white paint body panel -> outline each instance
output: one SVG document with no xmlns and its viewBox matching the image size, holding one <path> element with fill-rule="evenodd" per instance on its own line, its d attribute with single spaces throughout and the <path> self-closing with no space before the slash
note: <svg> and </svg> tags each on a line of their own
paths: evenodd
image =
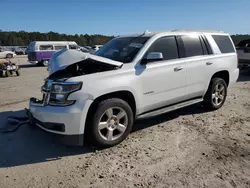
<svg viewBox="0 0 250 188">
<path fill-rule="evenodd" d="M 154 41 L 163 36 L 178 35 L 182 35 L 183 32 L 166 32 L 153 34 L 131 63 L 123 64 L 122 68 L 117 70 L 86 75 L 71 78 L 67 80 L 68 82 L 75 81 L 82 81 L 83 83 L 81 90 L 70 95 L 68 99 L 78 101 L 74 105 L 66 107 L 38 107 L 30 106 L 32 112 L 37 119 L 44 122 L 58 122 L 66 124 L 66 133 L 55 132 L 57 133 L 70 135 L 77 134 L 83 134 L 84 130 L 87 113 L 92 102 L 97 98 L 106 94 L 118 91 L 128 91 L 132 93 L 136 102 L 136 115 L 141 114 L 151 110 L 176 103 L 196 97 L 203 97 L 208 89 L 209 83 L 212 77 L 216 72 L 225 70 L 229 72 L 230 77 L 229 82 L 230 87 L 238 79 L 239 73 L 237 66 L 237 53 L 221 54 L 220 50 L 210 35 L 212 33 L 201 33 L 206 36 L 214 54 L 174 60 L 148 63 L 147 65 L 141 65 L 140 62 L 145 53 Z M 173 71 L 177 67 L 182 67 L 182 71 Z M 212 62 L 212 65 L 207 65 L 206 62 Z M 216 34 L 228 35 L 223 33 L 213 33 Z M 55 131 L 46 130 L 54 133 Z M 190 32 L 184 32 L 186 35 Z M 191 34 L 197 34 L 196 32 Z"/>
</svg>

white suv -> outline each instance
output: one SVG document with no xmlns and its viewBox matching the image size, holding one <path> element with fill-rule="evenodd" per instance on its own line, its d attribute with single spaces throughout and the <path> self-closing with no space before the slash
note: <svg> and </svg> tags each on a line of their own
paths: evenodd
<svg viewBox="0 0 250 188">
<path fill-rule="evenodd" d="M 113 39 L 107 43 L 94 55 L 66 49 L 55 53 L 51 60 L 50 74 L 42 88 L 43 96 L 42 101 L 31 97 L 29 107 L 31 120 L 46 131 L 66 136 L 68 142 L 72 141 L 82 144 L 85 137 L 89 138 L 91 142 L 99 147 L 108 147 L 118 144 L 127 137 L 136 119 L 154 116 L 197 103 L 202 103 L 204 107 L 213 110 L 219 109 L 224 103 L 226 99 L 228 87 L 237 80 L 239 73 L 237 66 L 237 56 L 235 47 L 229 35 L 218 31 L 201 31 L 175 30 L 174 31 L 153 33 L 147 32 L 138 35 L 122 36 Z"/>
</svg>

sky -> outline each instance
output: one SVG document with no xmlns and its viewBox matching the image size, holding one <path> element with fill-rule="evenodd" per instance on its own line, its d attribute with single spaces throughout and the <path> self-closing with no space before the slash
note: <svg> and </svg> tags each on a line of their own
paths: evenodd
<svg viewBox="0 0 250 188">
<path fill-rule="evenodd" d="M 221 30 L 231 34 L 250 34 L 249 14 L 250 6 L 250 0 L 0 0 L 0 6 L 5 8 L 1 8 L 0 15 L 0 29 L 6 31 L 32 31 L 47 32 L 51 31 L 69 34 L 94 34 L 115 35 L 142 32 L 146 30 L 153 31 L 166 31 L 176 29 L 196 29 Z"/>
</svg>

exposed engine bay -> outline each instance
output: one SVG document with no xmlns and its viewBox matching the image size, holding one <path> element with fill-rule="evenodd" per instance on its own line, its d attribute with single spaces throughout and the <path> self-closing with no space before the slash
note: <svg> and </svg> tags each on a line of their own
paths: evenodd
<svg viewBox="0 0 250 188">
<path fill-rule="evenodd" d="M 71 77 L 75 77 L 79 76 L 84 75 L 107 71 L 116 70 L 120 68 L 119 66 L 109 64 L 91 59 L 92 58 L 89 58 L 73 64 L 72 64 L 66 67 L 65 69 L 59 70 L 55 72 L 48 77 L 48 79 L 57 80 L 64 80 Z"/>
</svg>

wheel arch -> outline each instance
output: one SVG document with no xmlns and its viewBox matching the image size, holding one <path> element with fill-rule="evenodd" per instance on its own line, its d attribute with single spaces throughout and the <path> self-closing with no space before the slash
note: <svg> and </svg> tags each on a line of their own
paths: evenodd
<svg viewBox="0 0 250 188">
<path fill-rule="evenodd" d="M 210 83 L 212 79 L 215 78 L 220 78 L 224 80 L 226 83 L 228 87 L 230 79 L 229 71 L 225 70 L 222 70 L 217 72 L 211 77 L 210 81 Z"/>
<path fill-rule="evenodd" d="M 88 128 L 91 123 L 91 118 L 95 111 L 97 107 L 97 106 L 101 101 L 112 98 L 119 98 L 127 102 L 131 108 L 133 112 L 134 118 L 136 117 L 136 108 L 137 110 L 136 103 L 136 99 L 134 95 L 131 91 L 125 90 L 118 90 L 120 91 L 116 91 L 104 94 L 99 96 L 94 99 L 89 108 L 87 112 L 86 120 L 85 123 L 84 132 L 88 132 Z"/>
<path fill-rule="evenodd" d="M 230 78 L 229 71 L 227 70 L 221 70 L 216 72 L 215 72 L 210 79 L 207 85 L 206 91 L 205 91 L 204 95 L 206 94 L 209 88 L 209 86 L 213 78 L 220 78 L 224 80 L 225 80 L 225 81 L 227 85 L 227 87 L 229 86 Z"/>
</svg>

